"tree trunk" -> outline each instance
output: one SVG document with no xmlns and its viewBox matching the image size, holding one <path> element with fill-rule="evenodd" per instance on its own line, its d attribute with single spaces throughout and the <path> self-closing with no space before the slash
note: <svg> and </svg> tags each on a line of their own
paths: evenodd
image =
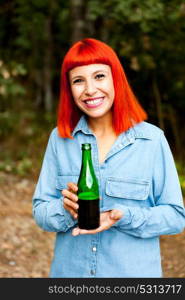
<svg viewBox="0 0 185 300">
<path fill-rule="evenodd" d="M 164 120 L 162 108 L 162 104 L 160 92 L 157 84 L 157 81 L 154 75 L 153 77 L 153 81 L 152 83 L 153 87 L 153 91 L 155 99 L 156 104 L 157 114 L 159 125 L 159 126 L 162 130 L 166 129 L 164 127 Z"/>
<path fill-rule="evenodd" d="M 181 148 L 182 150 L 181 143 L 179 133 L 178 125 L 177 121 L 177 117 L 175 113 L 175 111 L 171 105 L 168 105 L 168 118 L 170 122 L 174 138 L 175 142 L 176 153 L 179 160 L 182 161 L 183 157 L 182 156 L 182 152 Z"/>
<path fill-rule="evenodd" d="M 42 103 L 42 78 L 41 74 L 42 72 L 40 70 L 36 69 L 34 71 L 34 80 L 36 85 L 36 89 L 35 94 L 36 94 L 35 99 L 35 106 L 38 108 Z"/>
<path fill-rule="evenodd" d="M 86 11 L 87 1 L 83 0 L 70 0 L 70 7 L 69 5 L 70 13 L 70 25 L 71 35 L 70 40 L 71 44 L 81 39 L 86 37 L 86 19 L 85 21 Z"/>
<path fill-rule="evenodd" d="M 52 83 L 52 48 L 53 50 L 52 43 L 51 23 L 51 18 L 49 15 L 46 20 L 45 27 L 45 37 L 46 43 L 44 61 L 43 71 L 44 75 L 43 85 L 44 95 L 44 103 L 45 109 L 47 112 L 51 112 L 53 107 L 53 102 Z"/>
</svg>

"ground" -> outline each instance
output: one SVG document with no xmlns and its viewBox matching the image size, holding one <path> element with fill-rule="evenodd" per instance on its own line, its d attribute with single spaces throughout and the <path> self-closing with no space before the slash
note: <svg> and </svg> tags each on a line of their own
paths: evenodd
<svg viewBox="0 0 185 300">
<path fill-rule="evenodd" d="M 32 217 L 32 197 L 35 186 L 35 182 L 29 179 L 21 179 L 16 176 L 9 174 L 1 173 L 0 174 L 0 226 L 1 230 L 0 241 L 0 278 L 29 278 L 48 277 L 50 265 L 52 258 L 55 235 L 54 233 L 45 232 L 36 225 Z M 176 235 L 162 236 L 161 239 L 161 252 L 164 277 L 168 277 L 185 278 L 185 232 Z"/>
</svg>

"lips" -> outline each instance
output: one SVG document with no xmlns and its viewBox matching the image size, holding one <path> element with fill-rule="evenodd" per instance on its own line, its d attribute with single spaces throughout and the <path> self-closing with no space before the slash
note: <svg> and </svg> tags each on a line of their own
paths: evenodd
<svg viewBox="0 0 185 300">
<path fill-rule="evenodd" d="M 84 100 L 85 106 L 89 108 L 95 108 L 100 106 L 103 102 L 104 97 L 95 97 L 97 98 L 93 98 Z"/>
</svg>

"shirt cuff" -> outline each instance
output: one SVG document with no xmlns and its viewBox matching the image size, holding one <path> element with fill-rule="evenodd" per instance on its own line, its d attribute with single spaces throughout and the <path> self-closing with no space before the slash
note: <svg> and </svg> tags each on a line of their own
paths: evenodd
<svg viewBox="0 0 185 300">
<path fill-rule="evenodd" d="M 63 206 L 63 199 L 62 197 L 51 201 L 47 207 L 47 218 L 51 227 L 57 228 L 58 230 L 68 229 L 74 226 L 77 222 L 72 216 Z"/>
</svg>

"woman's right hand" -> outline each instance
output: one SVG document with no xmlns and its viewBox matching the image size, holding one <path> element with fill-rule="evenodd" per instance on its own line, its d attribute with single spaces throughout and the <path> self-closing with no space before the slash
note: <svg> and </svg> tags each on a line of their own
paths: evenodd
<svg viewBox="0 0 185 300">
<path fill-rule="evenodd" d="M 62 192 L 61 192 L 64 197 L 63 200 L 63 207 L 76 219 L 78 218 L 78 214 L 77 211 L 79 207 L 78 202 L 77 204 L 78 199 L 77 194 L 78 187 L 76 183 L 70 182 L 67 184 L 68 188 L 69 189 L 63 189 Z"/>
</svg>

